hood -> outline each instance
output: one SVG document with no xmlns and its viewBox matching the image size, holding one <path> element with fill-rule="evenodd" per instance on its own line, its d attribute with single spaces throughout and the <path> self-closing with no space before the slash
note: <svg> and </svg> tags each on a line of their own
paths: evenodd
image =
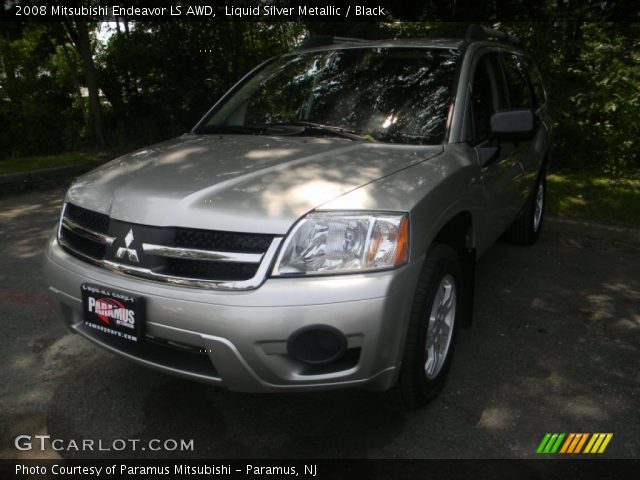
<svg viewBox="0 0 640 480">
<path fill-rule="evenodd" d="M 79 178 L 68 191 L 66 200 L 86 208 L 108 214 L 114 219 L 146 225 L 182 227 L 243 232 L 283 234 L 304 214 L 355 189 L 441 153 L 442 146 L 410 146 L 357 142 L 340 138 L 278 137 L 247 135 L 193 135 L 189 134 L 118 158 Z"/>
</svg>

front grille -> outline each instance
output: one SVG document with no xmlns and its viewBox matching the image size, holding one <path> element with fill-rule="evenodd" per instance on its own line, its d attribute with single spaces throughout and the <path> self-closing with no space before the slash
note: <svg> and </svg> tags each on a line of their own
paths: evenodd
<svg viewBox="0 0 640 480">
<path fill-rule="evenodd" d="M 262 253 L 267 250 L 273 239 L 272 235 L 224 232 L 193 229 L 177 228 L 175 236 L 175 245 L 179 247 L 209 250 L 218 250 L 234 252 Z"/>
<path fill-rule="evenodd" d="M 214 278 L 225 281 L 230 281 L 245 280 L 251 278 L 256 274 L 259 264 L 250 264 L 246 263 L 205 261 L 184 259 L 168 258 L 167 273 L 172 276 L 199 279 L 209 279 Z"/>
<path fill-rule="evenodd" d="M 83 256 L 87 256 L 93 259 L 100 260 L 104 258 L 106 251 L 106 246 L 87 239 L 66 228 L 62 228 L 60 234 L 63 241 L 69 245 L 69 249 L 74 253 L 78 253 Z"/>
<path fill-rule="evenodd" d="M 272 235 L 203 230 L 178 227 L 156 227 L 125 222 L 113 219 L 106 215 L 67 203 L 64 209 L 59 238 L 63 248 L 80 259 L 131 275 L 141 276 L 153 280 L 174 282 L 182 285 L 205 286 L 201 282 L 211 282 L 213 288 L 219 283 L 234 282 L 231 288 L 255 288 L 262 281 L 258 278 L 262 262 L 269 264 L 280 240 Z M 238 286 L 237 282 L 248 282 Z"/>
<path fill-rule="evenodd" d="M 109 216 L 104 214 L 85 209 L 72 204 L 67 204 L 65 210 L 64 215 L 81 225 L 89 229 L 98 233 L 107 234 L 109 227 Z"/>
</svg>

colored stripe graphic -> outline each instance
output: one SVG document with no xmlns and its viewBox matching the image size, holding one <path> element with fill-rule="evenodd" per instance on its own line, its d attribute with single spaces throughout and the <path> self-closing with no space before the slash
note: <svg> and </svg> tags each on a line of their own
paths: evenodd
<svg viewBox="0 0 640 480">
<path fill-rule="evenodd" d="M 551 449 L 554 445 L 557 439 L 559 434 L 557 433 L 553 433 L 550 438 L 545 447 L 543 451 L 543 453 L 552 453 Z"/>
<path fill-rule="evenodd" d="M 582 438 L 582 434 L 576 433 L 573 441 L 569 447 L 567 451 L 568 454 L 573 454 L 578 443 L 581 439 Z"/>
<path fill-rule="evenodd" d="M 567 438 L 567 439 L 562 447 L 562 448 L 559 453 L 563 454 L 567 452 L 567 450 L 573 441 L 575 437 L 575 433 L 571 433 Z"/>
<path fill-rule="evenodd" d="M 612 433 L 594 433 L 591 438 L 584 453 L 599 454 L 604 453 L 613 435 Z"/>
<path fill-rule="evenodd" d="M 543 438 L 538 447 L 535 453 L 542 454 L 553 454 L 557 453 L 562 454 L 602 454 L 606 449 L 613 436 L 613 433 L 571 433 L 567 434 L 563 433 L 546 433 Z"/>
<path fill-rule="evenodd" d="M 564 433 L 547 433 L 539 445 L 537 449 L 537 453 L 541 453 L 550 454 L 556 453 L 562 442 L 566 434 Z"/>
<path fill-rule="evenodd" d="M 555 443 L 552 448 L 551 448 L 549 453 L 556 453 L 561 443 L 565 436 L 565 433 L 560 433 L 562 434 L 559 434 Z"/>
<path fill-rule="evenodd" d="M 593 446 L 598 436 L 598 434 L 593 434 L 590 439 L 585 449 L 584 453 L 591 453 L 592 446 Z"/>
<path fill-rule="evenodd" d="M 550 433 L 546 433 L 538 447 L 536 453 L 540 454 L 543 453 L 546 444 L 551 436 L 551 434 Z"/>
<path fill-rule="evenodd" d="M 575 454 L 581 453 L 581 451 L 589 435 L 588 433 L 583 433 L 582 435 L 581 433 L 581 438 L 576 447 L 574 451 Z"/>
<path fill-rule="evenodd" d="M 606 437 L 601 446 L 598 452 L 600 454 L 604 453 L 605 450 L 613 436 L 613 433 L 608 433 L 607 432 Z"/>
</svg>

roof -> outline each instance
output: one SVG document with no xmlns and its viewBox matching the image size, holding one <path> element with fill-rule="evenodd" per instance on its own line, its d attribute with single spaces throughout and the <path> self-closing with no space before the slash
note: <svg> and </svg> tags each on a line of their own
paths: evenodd
<svg viewBox="0 0 640 480">
<path fill-rule="evenodd" d="M 325 35 L 310 37 L 301 45 L 300 50 L 327 50 L 352 48 L 408 47 L 453 49 L 460 50 L 468 45 L 480 42 L 484 44 L 497 45 L 511 48 L 518 47 L 522 44 L 521 39 L 517 37 L 498 30 L 484 27 L 481 25 L 473 24 L 468 27 L 463 39 L 450 38 L 446 39 L 420 38 L 377 40 L 371 40 Z"/>
<path fill-rule="evenodd" d="M 334 37 L 334 43 L 327 43 L 308 47 L 303 44 L 300 50 L 311 51 L 317 51 L 350 48 L 380 48 L 403 47 L 433 48 L 454 49 L 460 49 L 466 42 L 462 39 L 445 39 L 423 38 L 394 39 L 372 40 L 348 39 L 343 39 L 340 37 Z"/>
</svg>

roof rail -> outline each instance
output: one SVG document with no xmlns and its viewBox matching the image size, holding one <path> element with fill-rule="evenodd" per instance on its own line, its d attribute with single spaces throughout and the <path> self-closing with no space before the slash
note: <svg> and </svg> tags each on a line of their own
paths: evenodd
<svg viewBox="0 0 640 480">
<path fill-rule="evenodd" d="M 299 49 L 305 49 L 318 47 L 336 44 L 349 43 L 365 43 L 369 40 L 347 37 L 336 36 L 328 35 L 319 35 L 317 36 L 309 37 L 302 43 Z"/>
<path fill-rule="evenodd" d="M 495 40 L 510 43 L 518 46 L 522 44 L 521 38 L 493 29 L 488 28 L 477 24 L 472 24 L 467 29 L 464 39 L 468 41 Z"/>
</svg>

